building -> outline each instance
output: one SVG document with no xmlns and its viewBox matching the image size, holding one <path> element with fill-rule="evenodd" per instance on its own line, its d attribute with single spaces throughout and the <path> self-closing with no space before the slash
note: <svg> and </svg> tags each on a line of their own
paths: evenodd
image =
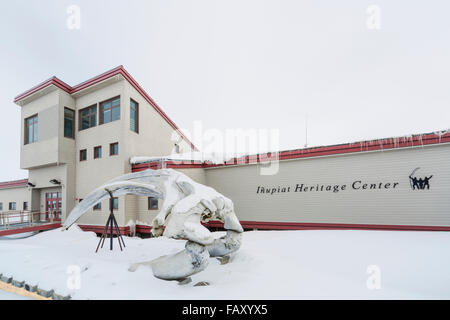
<svg viewBox="0 0 450 320">
<path fill-rule="evenodd" d="M 248 229 L 340 229 L 450 230 L 450 132 L 443 132 L 338 145 L 286 151 L 277 154 L 277 174 L 261 175 L 261 169 L 267 166 L 264 155 L 255 155 L 232 159 L 223 164 L 190 160 L 176 161 L 160 156 L 171 154 L 175 147 L 178 153 L 197 151 L 195 147 L 122 66 L 72 87 L 54 77 L 19 95 L 14 100 L 21 108 L 21 168 L 29 171 L 29 179 L 0 183 L 0 211 L 28 210 L 39 211 L 42 220 L 52 218 L 63 221 L 72 208 L 88 193 L 106 181 L 122 174 L 146 169 L 171 168 L 182 171 L 198 182 L 211 186 L 234 201 L 236 212 L 244 227 Z M 150 233 L 151 221 L 158 211 L 159 200 L 134 196 L 124 196 L 114 200 L 115 215 L 122 232 Z M 78 223 L 83 229 L 102 233 L 109 211 L 109 202 L 104 201 L 81 218 Z M 130 160 L 139 155 L 155 156 L 136 163 Z M 221 227 L 218 223 L 210 222 L 211 227 Z"/>
</svg>

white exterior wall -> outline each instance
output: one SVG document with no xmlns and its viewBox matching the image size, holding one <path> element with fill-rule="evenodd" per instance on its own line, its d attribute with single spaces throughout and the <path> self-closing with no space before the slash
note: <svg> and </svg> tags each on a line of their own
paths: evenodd
<svg viewBox="0 0 450 320">
<path fill-rule="evenodd" d="M 206 183 L 233 200 L 238 218 L 243 221 L 314 223 L 365 224 L 392 225 L 437 226 L 450 226 L 450 144 L 430 146 L 332 156 L 299 159 L 280 162 L 279 172 L 275 175 L 265 176 L 259 174 L 259 165 L 232 166 L 206 169 Z M 420 167 L 416 174 L 417 178 L 433 175 L 430 181 L 430 190 L 411 190 L 409 175 L 416 167 Z M 346 189 L 338 192 L 320 191 L 294 192 L 297 184 L 304 184 L 309 186 L 322 185 L 346 185 Z M 277 192 L 273 194 L 257 193 L 258 186 L 269 188 L 290 187 L 289 192 Z M 370 189 L 370 183 L 390 183 L 390 188 Z M 356 182 L 357 191 L 351 185 L 356 181 L 369 184 L 367 189 L 362 189 L 362 184 Z"/>
<path fill-rule="evenodd" d="M 153 155 L 166 155 L 171 153 L 174 143 L 171 139 L 173 129 L 130 83 L 121 76 L 116 76 L 71 95 L 58 88 L 52 86 L 43 90 L 42 94 L 27 98 L 22 106 L 21 131 L 21 168 L 29 170 L 29 181 L 37 186 L 30 193 L 30 205 L 35 210 L 45 211 L 45 193 L 56 187 L 62 194 L 62 221 L 79 201 L 96 188 L 107 181 L 123 174 L 131 172 L 130 158 L 138 154 Z M 119 209 L 114 212 L 119 225 L 124 226 L 131 220 L 138 220 L 139 208 L 139 198 L 131 196 L 119 197 Z M 100 125 L 100 102 L 120 95 L 120 120 Z M 77 222 L 81 225 L 104 225 L 109 214 L 109 202 L 104 200 L 101 210 L 90 210 Z M 79 110 L 97 104 L 97 126 L 79 131 Z M 24 119 L 38 113 L 38 141 L 24 146 Z M 64 137 L 64 106 L 75 111 L 75 139 Z M 139 134 L 130 130 L 130 98 L 139 103 Z M 110 143 L 119 143 L 119 155 L 109 156 Z M 102 158 L 93 159 L 93 149 L 98 146 L 102 146 Z M 192 147 L 183 140 L 180 144 L 181 153 L 188 151 Z M 79 151 L 87 149 L 87 161 L 79 161 Z M 61 186 L 56 186 L 50 183 L 51 178 L 61 181 Z M 5 193 L 0 189 L 0 194 Z"/>
<path fill-rule="evenodd" d="M 23 211 L 23 202 L 28 202 L 29 211 L 31 209 L 30 204 L 31 206 L 31 190 L 26 187 L 15 187 L 17 188 L 0 189 L 0 202 L 3 208 L 0 212 L 4 212 L 9 211 L 9 202 L 16 202 L 16 211 Z"/>
</svg>

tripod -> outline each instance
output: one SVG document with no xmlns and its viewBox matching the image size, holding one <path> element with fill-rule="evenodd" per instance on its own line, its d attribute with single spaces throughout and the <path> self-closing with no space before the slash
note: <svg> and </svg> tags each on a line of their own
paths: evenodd
<svg viewBox="0 0 450 320">
<path fill-rule="evenodd" d="M 113 213 L 114 202 L 114 198 L 113 197 L 112 192 L 107 189 L 104 189 L 109 193 L 110 197 L 110 214 L 106 223 L 104 231 L 99 241 L 97 248 L 95 252 L 97 253 L 101 243 L 101 248 L 103 248 L 103 245 L 108 233 L 108 229 L 109 227 L 110 246 L 110 250 L 113 250 L 113 235 L 115 230 L 121 251 L 123 251 L 122 246 L 125 247 L 125 244 L 119 229 L 117 222 Z"/>
</svg>

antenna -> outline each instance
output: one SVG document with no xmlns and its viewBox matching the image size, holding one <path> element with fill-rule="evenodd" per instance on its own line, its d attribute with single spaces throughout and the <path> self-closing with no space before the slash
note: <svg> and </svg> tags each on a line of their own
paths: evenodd
<svg viewBox="0 0 450 320">
<path fill-rule="evenodd" d="M 304 147 L 306 148 L 308 145 L 308 116 L 306 113 L 305 118 L 305 134 L 306 138 L 305 139 L 305 143 Z"/>
</svg>

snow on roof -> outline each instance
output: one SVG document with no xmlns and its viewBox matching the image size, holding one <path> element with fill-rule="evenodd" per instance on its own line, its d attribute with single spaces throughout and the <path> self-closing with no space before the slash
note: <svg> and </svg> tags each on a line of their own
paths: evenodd
<svg viewBox="0 0 450 320">
<path fill-rule="evenodd" d="M 193 152 L 180 153 L 176 154 L 176 153 L 164 156 L 138 156 L 130 158 L 130 164 L 134 165 L 136 164 L 153 162 L 166 161 L 177 161 L 198 162 L 202 163 L 207 162 L 215 164 L 222 164 L 238 155 L 234 154 L 212 153 L 205 153 L 197 151 Z"/>
</svg>

